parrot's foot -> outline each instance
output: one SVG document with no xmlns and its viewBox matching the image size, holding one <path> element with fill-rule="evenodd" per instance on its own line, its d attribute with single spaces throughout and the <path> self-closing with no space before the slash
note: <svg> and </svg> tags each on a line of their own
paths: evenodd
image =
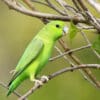
<svg viewBox="0 0 100 100">
<path fill-rule="evenodd" d="M 42 86 L 43 84 L 43 82 L 39 80 L 35 79 L 34 82 L 35 82 L 35 86 L 39 85 Z"/>
<path fill-rule="evenodd" d="M 46 76 L 44 74 L 41 78 L 41 80 L 44 80 L 42 81 L 48 82 L 49 80 L 50 79 Z"/>
<path fill-rule="evenodd" d="M 35 86 L 40 85 L 41 86 L 45 83 L 49 81 L 47 80 L 49 80 L 47 76 L 42 76 L 40 80 L 34 79 L 36 80 L 32 80 L 35 82 Z"/>
</svg>

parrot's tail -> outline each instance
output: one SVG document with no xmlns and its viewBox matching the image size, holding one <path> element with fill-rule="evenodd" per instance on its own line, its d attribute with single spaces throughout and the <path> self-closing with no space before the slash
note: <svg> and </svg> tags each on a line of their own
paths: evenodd
<svg viewBox="0 0 100 100">
<path fill-rule="evenodd" d="M 24 81 L 26 77 L 25 76 L 23 77 L 20 76 L 18 77 L 14 80 L 10 82 L 9 87 L 9 89 L 7 95 L 8 96 L 20 85 L 22 81 Z"/>
</svg>

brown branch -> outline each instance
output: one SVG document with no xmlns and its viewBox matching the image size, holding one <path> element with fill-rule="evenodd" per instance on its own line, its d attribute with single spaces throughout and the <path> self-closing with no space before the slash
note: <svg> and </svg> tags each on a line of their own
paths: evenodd
<svg viewBox="0 0 100 100">
<path fill-rule="evenodd" d="M 64 60 L 68 62 L 70 65 L 71 66 L 75 66 L 73 62 L 69 59 L 68 58 L 67 56 L 63 56 Z M 63 53 L 56 45 L 55 48 L 60 55 L 64 54 Z M 51 61 L 54 61 L 52 59 L 51 57 Z"/>
<path fill-rule="evenodd" d="M 73 14 L 77 14 L 75 13 L 79 11 L 74 7 L 70 5 L 64 0 L 56 0 L 57 3 L 63 8 L 65 12 L 68 11 L 69 13 L 69 11 Z"/>
<path fill-rule="evenodd" d="M 39 4 L 44 5 L 48 7 L 49 7 L 49 5 L 41 0 L 42 1 L 36 0 L 31 0 L 31 1 Z"/>
<path fill-rule="evenodd" d="M 53 20 L 60 20 L 71 21 L 71 20 L 75 22 L 86 23 L 87 23 L 86 20 L 82 19 L 84 18 L 78 17 L 73 17 L 69 16 L 71 17 L 67 16 L 64 16 L 51 14 L 38 12 L 36 11 L 32 11 L 28 9 L 26 9 L 26 8 L 22 6 L 22 7 L 15 4 L 17 3 L 12 2 L 9 0 L 2 0 L 6 3 L 4 4 L 7 4 L 9 8 L 17 11 L 23 14 L 34 17 L 39 18 L 43 18 Z"/>
<path fill-rule="evenodd" d="M 33 10 L 35 10 L 35 8 L 31 2 L 30 0 L 23 0 L 23 2 L 27 4 L 27 7 L 28 5 L 30 9 L 31 8 Z"/>
<path fill-rule="evenodd" d="M 92 8 L 93 6 L 96 10 L 97 11 L 100 13 L 100 3 L 98 2 L 95 1 L 97 0 L 86 0 L 88 1 L 91 6 L 92 4 Z"/>
<path fill-rule="evenodd" d="M 57 7 L 49 0 L 46 0 L 46 1 L 51 8 L 52 8 L 60 14 L 66 16 L 64 15 L 68 15 L 67 14 Z"/>
<path fill-rule="evenodd" d="M 93 25 L 98 31 L 99 33 L 100 31 L 100 25 L 96 18 L 90 13 L 92 12 L 89 12 L 88 8 L 86 6 L 83 2 L 82 0 L 78 0 L 78 4 L 79 3 L 81 7 L 84 11 L 86 15 L 86 17 L 92 26 Z"/>
<path fill-rule="evenodd" d="M 50 80 L 58 76 L 58 75 L 62 75 L 63 73 L 73 71 L 78 69 L 91 68 L 100 69 L 100 64 L 81 64 L 83 65 L 78 65 L 74 67 L 65 67 L 65 68 L 58 71 L 48 76 L 49 81 Z M 45 84 L 42 85 L 38 84 L 34 86 L 30 89 L 30 90 L 17 100 L 24 100 L 30 95 L 36 91 L 38 89 L 44 85 Z M 48 82 L 44 79 L 45 80 L 41 79 L 39 80 L 43 83 L 47 83 Z"/>
<path fill-rule="evenodd" d="M 89 77 L 90 79 L 87 78 L 87 79 L 91 84 L 90 80 L 91 80 L 93 84 L 95 84 L 96 87 L 100 87 L 100 82 L 96 80 L 96 78 L 92 73 L 90 69 L 83 69 L 82 71 L 84 72 L 86 76 L 84 77 L 88 76 L 86 77 Z M 68 50 L 68 48 L 64 42 L 63 40 L 63 43 L 60 42 L 61 45 L 65 51 L 68 51 L 64 53 L 66 54 L 67 53 L 68 54 L 69 54 L 69 55 L 74 62 L 79 65 L 81 64 L 80 60 L 71 52 L 72 53 L 68 53 L 70 50 L 69 48 Z M 63 57 L 63 53 L 61 56 L 60 54 L 57 58 L 61 57 L 62 55 Z M 90 46 L 91 48 L 91 44 L 87 44 Z M 87 40 L 86 39 L 86 41 L 87 41 Z M 55 58 L 56 60 L 56 57 Z"/>
<path fill-rule="evenodd" d="M 82 11 L 82 10 L 78 4 L 77 2 L 79 1 L 76 0 L 72 0 L 73 2 L 73 3 L 78 10 L 78 11 Z"/>
<path fill-rule="evenodd" d="M 88 45 L 84 46 L 77 48 L 69 50 L 61 54 L 54 57 L 50 58 L 50 61 L 52 61 L 62 57 L 68 54 L 72 53 L 76 51 L 78 51 L 88 48 L 92 47 L 90 46 L 92 45 Z"/>
</svg>

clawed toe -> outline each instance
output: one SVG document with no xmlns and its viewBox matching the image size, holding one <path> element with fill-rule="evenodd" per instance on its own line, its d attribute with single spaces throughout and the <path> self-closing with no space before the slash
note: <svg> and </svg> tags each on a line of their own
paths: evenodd
<svg viewBox="0 0 100 100">
<path fill-rule="evenodd" d="M 43 82 L 39 80 L 35 79 L 35 81 L 34 79 L 35 85 L 39 85 L 42 86 L 43 84 Z"/>
<path fill-rule="evenodd" d="M 35 82 L 35 86 L 40 85 L 41 87 L 44 83 L 48 82 L 49 78 L 46 76 L 42 76 L 40 80 L 37 79 L 33 80 Z"/>
<path fill-rule="evenodd" d="M 46 76 L 44 74 L 41 78 L 41 80 L 46 81 L 44 82 L 48 82 L 49 78 Z"/>
</svg>

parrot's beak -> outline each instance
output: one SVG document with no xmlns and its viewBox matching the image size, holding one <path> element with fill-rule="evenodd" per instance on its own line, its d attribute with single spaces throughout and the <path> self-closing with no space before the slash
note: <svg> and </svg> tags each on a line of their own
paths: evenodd
<svg viewBox="0 0 100 100">
<path fill-rule="evenodd" d="M 68 32 L 69 29 L 66 25 L 63 29 L 63 35 L 66 35 Z"/>
</svg>

